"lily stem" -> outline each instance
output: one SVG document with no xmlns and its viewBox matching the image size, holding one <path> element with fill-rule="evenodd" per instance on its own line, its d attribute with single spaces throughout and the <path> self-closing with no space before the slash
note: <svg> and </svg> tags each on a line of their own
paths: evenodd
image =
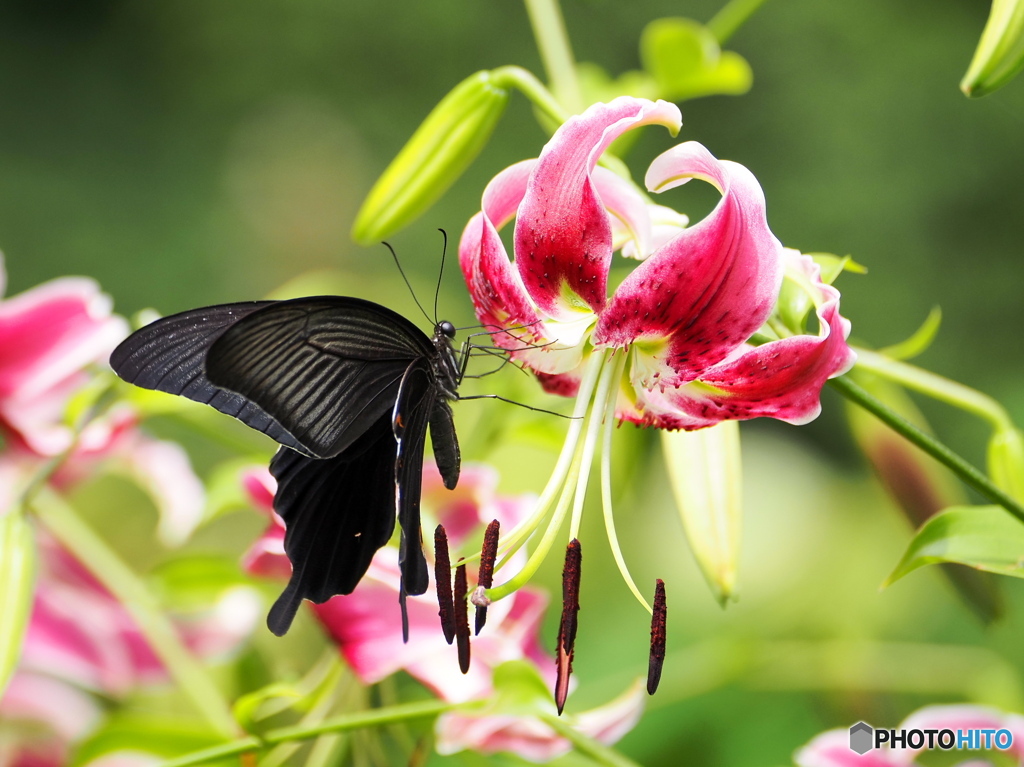
<svg viewBox="0 0 1024 767">
<path fill-rule="evenodd" d="M 852 402 L 865 409 L 906 439 L 946 466 L 969 486 L 991 501 L 1002 506 L 1020 521 L 1024 523 L 1024 507 L 988 479 L 985 474 L 948 447 L 901 416 L 847 377 L 841 377 L 829 380 L 829 385 Z"/>
<path fill-rule="evenodd" d="M 219 760 L 223 758 L 260 750 L 268 746 L 286 742 L 311 739 L 327 733 L 335 733 L 416 719 L 433 717 L 448 711 L 479 705 L 479 702 L 455 704 L 437 700 L 429 700 L 339 715 L 311 725 L 298 725 L 274 729 L 264 733 L 262 737 L 250 736 L 201 750 L 163 763 L 162 767 L 189 767 Z"/>
<path fill-rule="evenodd" d="M 557 0 L 524 0 L 541 58 L 555 94 L 562 106 L 570 113 L 577 113 L 583 109 L 582 95 L 576 72 L 574 58 L 562 15 Z"/>
<path fill-rule="evenodd" d="M 182 643 L 175 628 L 163 613 L 157 601 L 130 567 L 81 519 L 73 508 L 52 490 L 42 487 L 37 489 L 34 500 L 28 501 L 28 506 L 60 543 L 70 551 L 131 614 L 143 635 L 170 675 L 199 712 L 220 734 L 230 737 L 239 731 L 226 701 L 203 666 Z"/>
<path fill-rule="evenodd" d="M 720 45 L 723 45 L 767 0 L 731 0 L 726 5 L 722 7 L 708 23 L 707 27 L 715 37 Z"/>
</svg>

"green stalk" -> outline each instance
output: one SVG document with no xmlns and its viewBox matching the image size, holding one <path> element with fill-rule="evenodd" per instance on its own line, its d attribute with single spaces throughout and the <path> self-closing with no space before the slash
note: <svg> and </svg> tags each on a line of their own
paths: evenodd
<svg viewBox="0 0 1024 767">
<path fill-rule="evenodd" d="M 259 750 L 267 746 L 290 741 L 305 740 L 329 733 L 335 733 L 416 719 L 433 717 L 452 710 L 478 706 L 479 702 L 455 704 L 437 700 L 429 700 L 340 715 L 312 725 L 298 725 L 274 729 L 267 732 L 261 738 L 250 736 L 198 751 L 163 763 L 162 767 L 189 767 Z"/>
<path fill-rule="evenodd" d="M 563 124 L 569 116 L 561 106 L 550 91 L 530 72 L 524 68 L 512 65 L 508 65 L 490 71 L 495 84 L 503 88 L 516 88 L 528 98 L 530 102 L 557 125 Z"/>
<path fill-rule="evenodd" d="M 903 437 L 949 468 L 964 482 L 989 500 L 1002 506 L 1015 517 L 1024 523 L 1024 507 L 994 484 L 977 468 L 946 446 L 889 408 L 847 377 L 831 379 L 828 383 L 846 398 L 870 412 Z"/>
<path fill-rule="evenodd" d="M 731 0 L 708 22 L 707 27 L 715 37 L 721 46 L 727 41 L 767 0 Z"/>
<path fill-rule="evenodd" d="M 234 735 L 238 728 L 227 703 L 203 666 L 182 643 L 175 628 L 163 613 L 160 605 L 131 568 L 81 519 L 73 508 L 48 487 L 38 487 L 33 500 L 28 501 L 29 507 L 60 543 L 67 548 L 130 613 L 143 635 L 174 681 L 191 701 L 197 710 L 218 733 L 227 737 Z"/>
<path fill-rule="evenodd" d="M 561 12 L 557 0 L 524 0 L 541 58 L 555 94 L 562 106 L 570 113 L 575 114 L 583 110 L 582 95 L 577 76 L 574 59 Z"/>
</svg>

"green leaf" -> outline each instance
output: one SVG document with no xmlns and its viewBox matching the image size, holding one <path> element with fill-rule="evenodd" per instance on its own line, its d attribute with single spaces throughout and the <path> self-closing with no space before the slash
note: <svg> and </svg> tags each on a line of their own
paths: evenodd
<svg viewBox="0 0 1024 767">
<path fill-rule="evenodd" d="M 701 569 L 717 600 L 723 605 L 735 598 L 742 518 L 739 428 L 737 421 L 725 421 L 715 426 L 691 432 L 661 431 L 663 448 L 671 486 L 690 546 Z"/>
<path fill-rule="evenodd" d="M 35 544 L 31 528 L 23 513 L 16 509 L 0 515 L 0 696 L 1 698 L 18 662 L 33 600 L 36 559 Z"/>
<path fill-rule="evenodd" d="M 655 20 L 648 24 L 641 35 L 640 54 L 645 70 L 655 79 L 660 97 L 676 101 L 715 94 L 739 95 L 748 92 L 752 83 L 752 71 L 745 59 L 732 51 L 722 51 L 714 35 L 704 26 L 692 20 L 683 18 L 665 18 Z"/>
<path fill-rule="evenodd" d="M 488 708 L 505 715 L 513 715 L 528 716 L 553 710 L 552 693 L 533 664 L 522 660 L 506 661 L 495 668 L 493 675 L 493 683 L 497 696 Z"/>
<path fill-rule="evenodd" d="M 989 17 L 967 72 L 960 84 L 961 90 L 969 97 L 985 96 L 1003 86 L 1024 68 L 1024 0 L 993 0 Z"/>
<path fill-rule="evenodd" d="M 121 752 L 139 752 L 164 758 L 176 756 L 223 742 L 223 738 L 196 722 L 175 720 L 164 715 L 128 713 L 121 713 L 111 717 L 92 735 L 77 748 L 69 767 L 87 764 L 105 755 Z M 233 760 L 220 760 L 207 764 L 238 765 L 237 758 Z"/>
<path fill-rule="evenodd" d="M 940 308 L 936 306 L 929 313 L 922 325 L 908 338 L 903 341 L 880 350 L 879 353 L 893 359 L 910 359 L 924 352 L 932 343 L 941 325 L 942 314 Z"/>
<path fill-rule="evenodd" d="M 257 733 L 266 728 L 259 723 L 297 705 L 306 695 L 294 685 L 285 683 L 273 683 L 260 689 L 242 696 L 236 701 L 233 707 L 234 717 L 247 732 Z"/>
<path fill-rule="evenodd" d="M 1006 427 L 998 430 L 994 433 L 988 445 L 988 471 L 994 483 L 1019 501 L 1024 501 L 1024 435 L 1019 428 Z"/>
<path fill-rule="evenodd" d="M 159 596 L 161 603 L 173 610 L 185 612 L 208 608 L 215 603 L 230 589 L 250 585 L 252 581 L 241 571 L 237 558 L 212 555 L 197 554 L 179 556 L 159 565 L 148 576 L 154 592 Z"/>
<path fill-rule="evenodd" d="M 424 212 L 457 180 L 486 144 L 508 101 L 508 90 L 497 85 L 489 71 L 479 71 L 461 82 L 438 103 L 377 181 L 359 212 L 352 230 L 353 239 L 361 244 L 372 244 L 403 228 Z"/>
<path fill-rule="evenodd" d="M 821 270 L 821 278 L 824 283 L 832 284 L 842 272 L 847 272 L 858 274 L 867 274 L 867 268 L 852 259 L 850 255 L 840 256 L 829 253 L 805 253 L 817 263 Z"/>
<path fill-rule="evenodd" d="M 960 506 L 948 509 L 930 519 L 918 530 L 899 563 L 883 584 L 884 588 L 918 568 L 931 564 L 944 563 L 955 563 L 998 574 L 1024 578 L 1024 525 L 999 506 Z"/>
</svg>

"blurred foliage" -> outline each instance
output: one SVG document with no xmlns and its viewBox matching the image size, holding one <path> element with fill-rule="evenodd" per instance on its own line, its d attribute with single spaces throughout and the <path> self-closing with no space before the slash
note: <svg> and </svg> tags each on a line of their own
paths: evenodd
<svg viewBox="0 0 1024 767">
<path fill-rule="evenodd" d="M 64 273 L 97 277 L 126 316 L 148 306 L 164 313 L 281 290 L 355 294 L 419 317 L 384 247 L 359 248 L 348 239 L 356 211 L 374 181 L 441 97 L 473 71 L 515 63 L 542 75 L 524 11 L 517 2 L 217 2 L 134 3 L 124 0 L 0 1 L 0 245 L 6 253 L 11 293 Z M 727 44 L 754 69 L 753 88 L 743 98 L 715 97 L 686 102 L 682 135 L 752 169 L 765 189 L 772 229 L 787 246 L 853 255 L 871 274 L 840 276 L 844 308 L 857 338 L 880 347 L 907 338 L 936 304 L 943 309 L 943 327 L 920 363 L 993 394 L 1024 422 L 1019 340 L 1024 231 L 1024 88 L 1018 80 L 980 102 L 964 100 L 955 86 L 988 12 L 981 0 L 863 0 L 857 3 L 777 0 L 760 11 Z M 842 410 L 833 399 L 817 423 L 800 431 L 774 422 L 743 426 L 745 521 L 739 603 L 720 610 L 688 552 L 652 435 L 626 426 L 616 434 L 616 507 L 623 550 L 640 584 L 666 579 L 669 603 L 669 653 L 661 688 L 642 723 L 622 743 L 622 751 L 647 766 L 692 762 L 711 767 L 788 763 L 792 751 L 819 731 L 861 719 L 891 727 L 922 704 L 964 700 L 1022 708 L 1024 590 L 1006 579 L 1007 618 L 984 631 L 932 567 L 878 594 L 878 587 L 908 544 L 910 529 L 863 470 L 828 460 L 844 452 Z M 571 711 L 603 703 L 644 672 L 647 654 L 647 621 L 599 544 L 587 551 Z M 515 94 L 489 145 L 430 213 L 392 241 L 422 302 L 434 292 L 444 226 L 454 238 L 477 208 L 485 181 L 508 164 L 537 154 L 545 139 L 522 98 Z M 456 418 L 467 456 L 499 465 L 507 492 L 536 491 L 565 427 L 561 420 L 497 403 L 461 403 Z M 577 55 L 614 75 L 639 67 L 637 41 L 651 19 L 682 15 L 706 21 L 718 10 L 718 2 L 570 0 L 562 6 Z M 82 490 L 76 500 L 133 565 L 159 578 L 166 553 L 139 548 L 155 518 L 139 490 L 108 478 Z M 313 622 L 303 615 L 284 640 L 259 631 L 244 657 L 228 670 L 234 695 L 306 674 L 321 642 Z M 265 460 L 272 446 L 215 414 L 185 409 L 154 419 L 152 429 L 186 443 L 203 472 L 236 457 L 239 444 Z M 264 522 L 229 498 L 186 550 L 217 573 L 217 559 L 239 556 Z M 973 421 L 923 402 L 935 430 L 980 462 L 986 434 Z M 466 387 L 554 407 L 528 377 L 508 369 Z M 450 254 L 439 302 L 441 314 L 467 326 L 473 315 Z M 713 205 L 717 194 L 693 184 L 670 194 L 696 220 Z M 669 145 L 661 132 L 642 135 L 628 157 L 639 168 Z M 428 758 L 427 764 L 518 764 L 468 755 Z M 142 697 L 135 708 L 176 712 L 182 703 Z M 588 513 L 589 541 L 601 539 L 599 514 Z M 557 567 L 547 563 L 541 578 L 555 587 Z M 556 616 L 549 615 L 546 636 L 554 641 Z M 346 736 L 342 750 L 365 736 Z"/>
</svg>

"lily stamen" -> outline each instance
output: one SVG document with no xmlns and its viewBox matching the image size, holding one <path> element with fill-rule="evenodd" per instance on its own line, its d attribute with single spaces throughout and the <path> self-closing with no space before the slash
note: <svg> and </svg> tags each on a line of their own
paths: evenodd
<svg viewBox="0 0 1024 767">
<path fill-rule="evenodd" d="M 453 602 L 454 600 L 455 634 L 457 642 L 459 665 L 463 674 L 468 673 L 470 666 L 470 633 L 468 619 L 467 584 L 466 565 L 461 557 L 455 572 Z"/>
<path fill-rule="evenodd" d="M 435 530 L 435 585 L 437 593 L 439 606 L 439 616 L 445 639 L 450 646 L 455 639 L 455 606 L 452 588 L 452 579 L 448 538 L 443 525 L 439 524 Z"/>
<path fill-rule="evenodd" d="M 492 584 L 494 568 L 498 548 L 500 529 L 500 523 L 494 519 L 487 527 L 485 531 L 478 574 L 478 590 L 490 588 Z M 479 635 L 486 622 L 487 610 L 487 604 L 478 604 L 474 593 L 474 604 L 476 604 L 475 627 L 475 634 Z"/>
<path fill-rule="evenodd" d="M 657 689 L 661 678 L 666 650 L 666 641 L 667 607 L 664 583 L 662 579 L 656 579 L 656 586 L 651 626 L 651 638 L 647 685 L 648 695 L 653 695 Z"/>
<path fill-rule="evenodd" d="M 568 694 L 569 681 L 572 669 L 574 646 L 577 630 L 577 614 L 580 608 L 579 597 L 582 554 L 579 540 L 573 539 L 567 547 L 563 575 L 563 606 L 557 639 L 556 658 L 556 668 L 557 674 L 555 690 L 555 700 L 559 716 L 563 711 Z"/>
</svg>

